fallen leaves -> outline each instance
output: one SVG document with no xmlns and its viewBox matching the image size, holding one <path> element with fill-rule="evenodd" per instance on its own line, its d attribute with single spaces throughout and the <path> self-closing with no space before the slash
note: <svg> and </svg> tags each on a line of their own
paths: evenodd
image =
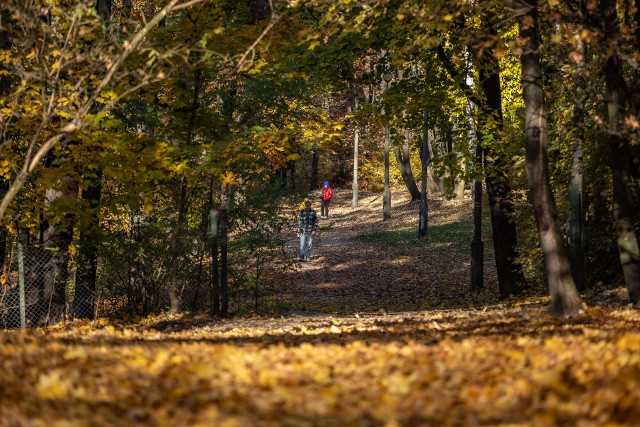
<svg viewBox="0 0 640 427">
<path fill-rule="evenodd" d="M 171 333 L 153 331 L 153 318 L 142 324 L 114 328 L 113 334 L 98 324 L 80 334 L 73 323 L 54 331 L 7 332 L 0 335 L 1 377 L 0 426 L 11 420 L 16 425 L 51 425 L 53 420 L 65 425 L 221 425 L 226 422 L 237 425 L 393 425 L 525 424 L 538 425 L 575 424 L 579 422 L 631 424 L 640 417 L 640 410 L 634 403 L 640 399 L 640 314 L 633 310 L 612 308 L 606 321 L 587 315 L 563 321 L 543 316 L 543 310 L 535 305 L 516 309 L 461 310 L 375 315 L 228 320 L 211 322 Z M 619 318 L 626 318 L 625 327 L 619 328 Z"/>
<path fill-rule="evenodd" d="M 364 247 L 354 260 L 340 250 L 351 250 L 347 234 L 336 248 L 320 247 L 320 257 L 296 274 L 307 280 L 293 280 L 281 295 L 306 307 L 280 315 L 219 320 L 204 317 L 170 316 L 142 319 L 130 324 L 104 319 L 66 323 L 46 330 L 0 332 L 0 426 L 283 426 L 518 425 L 637 425 L 640 414 L 640 312 L 621 303 L 624 289 L 600 295 L 600 304 L 571 319 L 554 319 L 545 314 L 546 297 L 535 296 L 501 303 L 494 299 L 495 290 L 488 289 L 472 298 L 462 292 L 467 283 L 458 283 L 466 267 L 451 266 L 437 278 L 422 275 L 452 264 L 446 252 L 426 258 L 428 266 L 416 276 L 406 269 L 416 248 L 403 252 L 400 263 L 386 262 L 382 270 L 371 268 L 372 247 Z M 314 265 L 341 265 L 340 274 L 323 275 L 322 268 L 312 269 Z M 424 302 L 431 298 L 439 303 L 439 309 Z M 420 277 L 430 284 L 426 289 Z"/>
</svg>

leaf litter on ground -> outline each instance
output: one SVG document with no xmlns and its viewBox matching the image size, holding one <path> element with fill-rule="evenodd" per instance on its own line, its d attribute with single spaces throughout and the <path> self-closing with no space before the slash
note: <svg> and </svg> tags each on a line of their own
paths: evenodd
<svg viewBox="0 0 640 427">
<path fill-rule="evenodd" d="M 362 199 L 362 207 L 354 213 L 338 195 L 330 220 L 325 220 L 313 261 L 284 276 L 278 296 L 290 309 L 285 312 L 213 320 L 203 315 L 160 316 L 143 319 L 135 323 L 103 319 L 69 322 L 46 329 L 0 333 L 0 426 L 252 426 L 577 425 L 639 425 L 640 405 L 640 313 L 625 304 L 624 288 L 594 291 L 584 297 L 590 304 L 579 316 L 561 320 L 546 315 L 547 296 L 541 290 L 523 298 L 500 301 L 489 255 L 485 267 L 485 287 L 478 293 L 468 292 L 469 261 L 461 248 L 444 245 L 434 234 L 426 244 L 413 244 L 406 232 L 416 220 L 414 204 L 396 204 L 392 221 L 381 221 L 381 203 L 372 197 Z M 468 223 L 470 202 L 432 201 L 430 208 L 433 234 L 440 227 L 456 237 L 454 223 Z M 406 239 L 399 245 L 387 244 L 393 238 Z"/>
</svg>

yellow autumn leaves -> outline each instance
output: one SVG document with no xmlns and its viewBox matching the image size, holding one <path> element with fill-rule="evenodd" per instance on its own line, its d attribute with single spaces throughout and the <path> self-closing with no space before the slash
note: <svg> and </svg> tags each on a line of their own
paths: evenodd
<svg viewBox="0 0 640 427">
<path fill-rule="evenodd" d="M 10 420 L 18 425 L 249 425 L 253 426 L 300 425 L 488 425 L 505 424 L 530 425 L 632 425 L 640 416 L 636 402 L 640 399 L 640 314 L 631 309 L 606 309 L 570 320 L 557 320 L 544 316 L 542 308 L 499 308 L 482 311 L 455 310 L 387 315 L 267 319 L 259 318 L 212 321 L 175 319 L 183 332 L 163 333 L 152 319 L 127 327 L 102 322 L 69 324 L 51 331 L 5 332 L 0 335 L 1 377 L 0 426 Z"/>
</svg>

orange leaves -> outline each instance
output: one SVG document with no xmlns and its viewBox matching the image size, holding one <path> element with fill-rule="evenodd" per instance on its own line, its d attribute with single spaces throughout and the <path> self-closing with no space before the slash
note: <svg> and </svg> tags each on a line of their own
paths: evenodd
<svg viewBox="0 0 640 427">
<path fill-rule="evenodd" d="M 598 424 L 633 422 L 640 414 L 636 404 L 640 374 L 639 335 L 640 316 L 635 311 L 613 310 L 604 325 L 588 315 L 567 322 L 544 317 L 542 308 L 498 309 L 483 311 L 454 311 L 331 317 L 323 315 L 307 317 L 234 319 L 225 322 L 183 319 L 180 333 L 155 332 L 153 318 L 133 327 L 79 323 L 47 332 L 29 331 L 25 337 L 16 331 L 0 334 L 2 409 L 0 419 L 10 412 L 14 418 L 34 425 L 64 421 L 69 424 L 116 425 L 222 425 L 222 419 L 245 425 L 311 425 L 321 417 L 335 425 L 373 425 L 514 424 L 534 422 L 540 425 L 598 420 Z M 621 316 L 628 320 L 627 329 L 612 333 L 581 335 L 584 328 L 604 330 L 614 326 Z M 424 330 L 440 333 L 438 340 L 425 340 Z M 525 320 L 525 314 L 540 320 Z"/>
</svg>

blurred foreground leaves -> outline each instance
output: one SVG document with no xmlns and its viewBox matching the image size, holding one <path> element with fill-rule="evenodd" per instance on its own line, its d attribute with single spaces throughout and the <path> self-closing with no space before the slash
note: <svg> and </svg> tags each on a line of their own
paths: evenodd
<svg viewBox="0 0 640 427">
<path fill-rule="evenodd" d="M 231 426 L 308 425 L 635 425 L 640 416 L 640 313 L 630 308 L 598 307 L 570 320 L 548 318 L 540 304 L 533 303 L 479 310 L 450 310 L 384 315 L 258 317 L 223 321 L 188 318 L 151 318 L 133 325 L 77 322 L 46 330 L 3 332 L 0 336 L 0 425 L 56 426 L 77 425 Z"/>
</svg>

